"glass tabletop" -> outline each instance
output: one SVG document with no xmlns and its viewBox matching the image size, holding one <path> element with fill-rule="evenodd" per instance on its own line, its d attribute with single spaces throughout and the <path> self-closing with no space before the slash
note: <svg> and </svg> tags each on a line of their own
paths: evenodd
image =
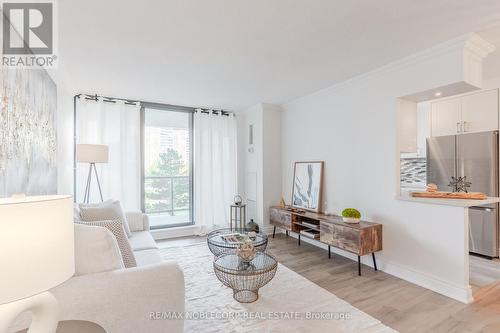
<svg viewBox="0 0 500 333">
<path fill-rule="evenodd" d="M 271 271 L 277 267 L 277 260 L 272 256 L 266 253 L 262 252 L 257 252 L 254 258 L 249 262 L 245 262 L 240 259 L 237 254 L 224 254 L 215 258 L 214 261 L 214 268 L 227 273 L 241 275 L 252 275 L 259 274 Z"/>
<path fill-rule="evenodd" d="M 231 237 L 229 236 L 236 235 L 234 236 L 240 235 L 244 237 L 248 237 L 253 241 L 254 246 L 258 247 L 266 243 L 267 243 L 267 235 L 260 233 L 255 233 L 255 237 L 249 237 L 250 230 L 244 229 L 235 228 L 231 229 L 227 228 L 228 229 L 221 229 L 210 232 L 207 237 L 207 241 L 211 244 L 221 247 L 237 247 L 240 243 L 231 241 Z"/>
</svg>

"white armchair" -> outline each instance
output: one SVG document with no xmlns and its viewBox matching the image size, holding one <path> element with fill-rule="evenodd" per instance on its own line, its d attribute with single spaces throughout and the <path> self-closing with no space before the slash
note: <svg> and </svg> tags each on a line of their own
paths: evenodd
<svg viewBox="0 0 500 333">
<path fill-rule="evenodd" d="M 151 235 L 148 217 L 141 213 L 125 213 L 132 233 L 129 239 L 138 267 L 130 268 L 115 268 L 123 267 L 123 263 L 108 264 L 118 251 L 115 239 L 111 232 L 107 232 L 112 239 L 107 239 L 105 243 L 89 246 L 82 250 L 78 245 L 78 228 L 75 226 L 75 248 L 81 252 L 79 258 L 88 256 L 88 261 L 93 259 L 99 261 L 94 267 L 100 267 L 101 271 L 73 277 L 61 285 L 51 290 L 59 302 L 61 309 L 60 320 L 84 320 L 94 322 L 102 326 L 109 333 L 144 333 L 183 332 L 184 319 L 155 320 L 152 314 L 170 312 L 183 313 L 185 309 L 185 302 L 184 277 L 181 268 L 174 262 L 164 261 Z M 29 323 L 28 315 L 19 318 L 8 332 L 16 332 L 27 327 Z M 87 229 L 87 233 L 80 232 L 80 237 L 88 237 L 80 240 L 80 244 L 86 244 L 92 241 Z M 107 245 L 109 249 L 109 255 L 101 253 Z M 102 237 L 102 228 L 85 226 L 87 228 L 98 228 Z M 103 265 L 107 265 L 108 269 L 103 269 Z M 98 254 L 92 253 L 98 250 Z M 109 247 L 111 243 L 115 244 Z"/>
<path fill-rule="evenodd" d="M 92 321 L 100 325 L 110 333 L 126 333 L 183 332 L 184 320 L 151 320 L 151 312 L 184 312 L 184 281 L 183 272 L 175 262 L 164 262 L 158 264 L 74 277 L 65 283 L 53 289 L 53 293 L 60 303 L 62 311 L 61 320 L 75 319 Z"/>
</svg>

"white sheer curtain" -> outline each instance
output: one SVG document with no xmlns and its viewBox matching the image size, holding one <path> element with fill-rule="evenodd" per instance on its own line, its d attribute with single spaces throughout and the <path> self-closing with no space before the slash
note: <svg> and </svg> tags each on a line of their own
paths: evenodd
<svg viewBox="0 0 500 333">
<path fill-rule="evenodd" d="M 103 193 L 104 200 L 111 199 L 120 200 L 123 209 L 128 211 L 132 210 L 137 211 L 141 209 L 141 174 L 140 131 L 140 106 L 128 105 L 119 102 L 113 103 L 80 99 L 77 103 L 77 143 L 86 144 L 103 144 L 109 146 L 109 162 L 105 164 L 96 164 Z M 76 176 L 76 196 L 77 202 L 82 202 L 84 194 L 89 165 L 78 162 Z M 90 202 L 100 202 L 99 193 L 94 175 L 93 174 Z"/>
<path fill-rule="evenodd" d="M 217 227 L 228 226 L 230 217 L 230 206 L 237 191 L 237 128 L 235 115 L 231 114 L 229 116 L 197 111 L 194 115 L 194 216 L 197 229 L 197 234 L 201 235 Z"/>
</svg>

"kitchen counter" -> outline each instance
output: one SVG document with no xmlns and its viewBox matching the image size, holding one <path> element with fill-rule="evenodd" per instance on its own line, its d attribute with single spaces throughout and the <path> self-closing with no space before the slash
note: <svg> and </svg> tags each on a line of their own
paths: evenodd
<svg viewBox="0 0 500 333">
<path fill-rule="evenodd" d="M 488 197 L 484 200 L 462 199 L 418 198 L 411 197 L 409 192 L 402 192 L 394 198 L 400 203 L 399 208 L 403 215 L 401 218 L 406 225 L 415 242 L 427 248 L 431 242 L 427 240 L 432 239 L 434 248 L 433 253 L 442 259 L 431 260 L 433 267 L 431 271 L 439 271 L 450 279 L 455 279 L 455 284 L 447 286 L 444 294 L 465 303 L 471 303 L 473 299 L 469 278 L 469 234 L 471 229 L 470 220 L 471 214 L 475 214 L 470 207 L 487 205 L 500 202 L 500 197 Z M 423 285 L 430 289 L 441 290 L 442 285 L 438 282 Z M 448 263 L 442 267 L 437 263 Z M 421 236 L 425 233 L 425 237 Z"/>
<path fill-rule="evenodd" d="M 428 198 L 416 198 L 409 196 L 402 196 L 397 196 L 396 199 L 398 200 L 412 202 L 428 204 L 442 205 L 462 207 L 468 207 L 485 205 L 500 202 L 500 197 L 489 197 L 483 200 L 459 199 L 450 199 Z"/>
</svg>

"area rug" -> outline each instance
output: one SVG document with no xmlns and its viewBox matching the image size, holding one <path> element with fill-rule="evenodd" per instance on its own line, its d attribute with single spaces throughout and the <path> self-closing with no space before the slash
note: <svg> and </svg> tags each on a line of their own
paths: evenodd
<svg viewBox="0 0 500 333">
<path fill-rule="evenodd" d="M 333 294 L 280 264 L 273 280 L 259 291 L 259 298 L 255 303 L 243 304 L 235 301 L 232 296 L 232 290 L 224 286 L 217 278 L 213 270 L 213 256 L 205 243 L 187 246 L 166 248 L 161 250 L 164 260 L 176 260 L 184 271 L 186 294 L 185 332 L 192 333 L 269 332 L 309 332 L 366 333 L 397 332 L 337 297 Z"/>
</svg>

